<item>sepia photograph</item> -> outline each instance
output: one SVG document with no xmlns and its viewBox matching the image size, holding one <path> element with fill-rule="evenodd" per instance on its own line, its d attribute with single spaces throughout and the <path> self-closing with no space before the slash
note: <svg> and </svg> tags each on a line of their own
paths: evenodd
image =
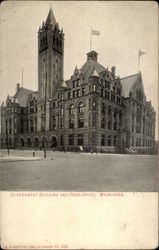
<svg viewBox="0 0 159 250">
<path fill-rule="evenodd" d="M 0 164 L 2 204 L 7 204 L 2 208 L 3 223 L 9 223 L 9 219 L 4 219 L 8 208 L 10 216 L 7 218 L 13 218 L 15 211 L 24 211 L 27 216 L 22 218 L 23 222 L 28 220 L 26 200 L 34 199 L 31 205 L 34 214 L 37 208 L 49 203 L 51 199 L 57 200 L 56 209 L 48 206 L 48 214 L 57 214 L 60 201 L 68 213 L 69 207 L 66 201 L 60 200 L 56 196 L 65 196 L 73 199 L 72 211 L 74 206 L 84 207 L 95 206 L 99 217 L 91 229 L 96 231 L 103 211 L 101 207 L 108 206 L 100 200 L 104 197 L 113 196 L 126 201 L 117 205 L 124 219 L 130 216 L 121 207 L 131 207 L 133 196 L 135 204 L 142 204 L 135 209 L 140 209 L 143 204 L 143 218 L 147 211 L 154 211 L 149 218 L 146 225 L 150 225 L 152 221 L 157 220 L 158 166 L 158 6 L 156 1 L 2 1 L 0 8 L 0 156 Z M 84 240 L 82 245 L 81 238 L 71 245 L 65 244 L 67 238 L 62 242 L 58 232 L 56 240 L 61 243 L 48 245 L 43 240 L 39 242 L 37 238 L 19 243 L 19 238 L 12 240 L 3 230 L 3 248 L 8 249 L 63 249 L 67 248 L 106 249 L 117 249 L 118 245 L 113 242 L 113 236 L 107 241 L 101 239 L 104 232 L 102 228 L 100 236 L 94 243 Z M 146 231 L 145 235 L 151 236 L 150 245 L 142 237 L 134 242 L 120 241 L 119 248 L 137 249 L 138 245 L 142 249 L 156 245 L 157 235 L 157 224 L 151 224 L 152 230 Z M 114 229 L 106 225 L 109 234 L 117 235 L 119 228 Z M 116 203 L 109 201 L 109 207 L 110 214 L 116 210 Z M 80 221 L 79 225 L 91 218 L 91 214 L 87 213 L 86 218 Z M 130 218 L 137 223 L 137 217 L 133 218 L 135 210 L 131 210 Z M 44 197 L 39 201 L 41 205 L 34 205 L 36 197 Z M 88 204 L 90 199 L 97 199 L 97 203 Z M 21 225 L 20 221 L 15 227 L 11 227 L 12 232 Z M 86 228 L 81 226 L 82 234 L 86 234 Z M 46 203 L 42 201 L 45 197 L 49 197 Z M 114 224 L 113 216 L 118 215 L 114 212 L 111 219 Z M 11 211 L 11 204 L 16 207 Z M 126 226 L 122 226 L 121 230 L 125 230 Z M 50 231 L 48 239 L 52 237 Z M 93 231 L 92 236 L 98 234 Z M 49 230 L 52 226 L 49 221 Z"/>
</svg>

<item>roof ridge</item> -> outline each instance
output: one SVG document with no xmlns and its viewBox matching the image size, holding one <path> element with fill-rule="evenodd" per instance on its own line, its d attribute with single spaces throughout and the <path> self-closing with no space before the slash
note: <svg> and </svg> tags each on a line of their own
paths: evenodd
<svg viewBox="0 0 159 250">
<path fill-rule="evenodd" d="M 121 80 L 127 78 L 139 75 L 139 73 L 135 74 L 128 76 L 120 78 Z"/>
</svg>

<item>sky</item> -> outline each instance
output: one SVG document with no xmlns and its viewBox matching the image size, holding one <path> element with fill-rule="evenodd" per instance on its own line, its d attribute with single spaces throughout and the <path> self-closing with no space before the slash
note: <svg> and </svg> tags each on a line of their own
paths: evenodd
<svg viewBox="0 0 159 250">
<path fill-rule="evenodd" d="M 140 57 L 140 68 L 143 80 L 145 93 L 148 101 L 150 100 L 157 113 L 157 122 L 158 120 L 158 4 L 154 1 L 116 1 L 48 1 L 4 1 L 0 7 L 0 20 L 1 18 L 0 32 L 1 36 L 0 41 L 0 103 L 6 100 L 7 95 L 14 95 L 17 83 L 22 84 L 22 67 L 23 69 L 23 87 L 35 90 L 38 88 L 38 65 L 37 34 L 39 26 L 46 20 L 50 7 L 52 7 L 56 20 L 59 24 L 60 28 L 63 28 L 65 34 L 64 71 L 64 79 L 68 80 L 73 73 L 76 65 L 79 69 L 86 61 L 86 55 L 90 50 L 90 30 L 91 28 L 100 32 L 100 36 L 92 36 L 92 49 L 98 52 L 98 62 L 109 69 L 113 66 L 116 66 L 116 75 L 122 77 L 132 75 L 138 73 L 138 53 L 139 49 L 147 53 Z M 158 126 L 156 126 L 156 138 L 158 138 Z"/>
</svg>

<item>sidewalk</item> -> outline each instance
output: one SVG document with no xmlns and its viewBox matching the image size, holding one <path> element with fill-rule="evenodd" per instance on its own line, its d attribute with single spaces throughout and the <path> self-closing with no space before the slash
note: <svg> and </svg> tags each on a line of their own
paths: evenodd
<svg viewBox="0 0 159 250">
<path fill-rule="evenodd" d="M 27 157 L 23 156 L 16 156 L 10 155 L 12 156 L 0 156 L 0 162 L 6 162 L 21 161 L 34 161 L 43 160 L 43 158 L 41 157 L 32 157 L 34 156 L 29 157 L 25 156 Z"/>
</svg>

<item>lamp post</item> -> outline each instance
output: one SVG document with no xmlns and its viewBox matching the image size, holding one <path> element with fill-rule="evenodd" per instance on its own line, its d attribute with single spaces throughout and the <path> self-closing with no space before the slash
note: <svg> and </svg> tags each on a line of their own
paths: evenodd
<svg viewBox="0 0 159 250">
<path fill-rule="evenodd" d="M 9 120 L 7 123 L 7 145 L 8 155 L 8 157 L 10 152 L 9 149 Z"/>
</svg>

